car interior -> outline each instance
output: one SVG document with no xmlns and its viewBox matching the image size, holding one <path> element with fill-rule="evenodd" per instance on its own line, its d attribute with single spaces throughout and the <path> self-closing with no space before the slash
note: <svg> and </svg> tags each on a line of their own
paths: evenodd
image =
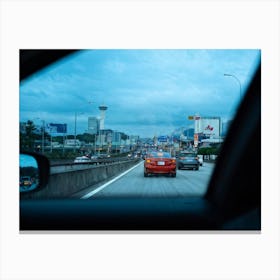
<svg viewBox="0 0 280 280">
<path fill-rule="evenodd" d="M 198 231 L 202 230 L 213 231 L 241 230 L 260 231 L 261 227 L 261 63 L 257 68 L 254 76 L 240 105 L 223 144 L 206 193 L 203 197 L 169 198 L 143 198 L 121 197 L 99 198 L 93 200 L 71 199 L 50 199 L 42 200 L 20 199 L 20 216 L 19 227 L 20 231 L 85 230 L 91 231 L 100 230 L 132 230 L 143 231 L 174 230 L 179 231 L 194 230 Z M 41 70 L 54 62 L 78 51 L 79 50 L 20 50 L 20 81 Z M 19 152 L 31 155 L 38 161 L 39 177 L 40 181 L 39 186 L 35 191 L 39 191 L 47 186 L 50 165 L 47 158 L 39 154 L 22 151 Z"/>
</svg>

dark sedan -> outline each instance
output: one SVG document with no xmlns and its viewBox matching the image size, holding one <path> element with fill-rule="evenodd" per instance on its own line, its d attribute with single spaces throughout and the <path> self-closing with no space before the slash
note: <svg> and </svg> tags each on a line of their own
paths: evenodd
<svg viewBox="0 0 280 280">
<path fill-rule="evenodd" d="M 181 152 L 178 157 L 178 169 L 184 169 L 182 168 L 188 169 L 192 169 L 199 170 L 199 168 L 200 164 L 199 159 L 196 153 L 190 152 Z"/>
</svg>

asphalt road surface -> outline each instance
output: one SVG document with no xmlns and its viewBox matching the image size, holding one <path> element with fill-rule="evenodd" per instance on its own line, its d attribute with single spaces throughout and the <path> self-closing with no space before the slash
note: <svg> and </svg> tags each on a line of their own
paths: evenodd
<svg viewBox="0 0 280 280">
<path fill-rule="evenodd" d="M 140 164 L 126 172 L 126 174 L 122 174 L 116 178 L 100 186 L 89 189 L 81 194 L 80 193 L 80 198 L 87 199 L 93 199 L 99 197 L 174 197 L 181 197 L 202 195 L 206 192 L 207 186 L 214 168 L 214 163 L 204 163 L 202 167 L 197 171 L 193 170 L 177 170 L 177 175 L 175 178 L 163 175 L 144 177 L 144 162 L 140 162 Z"/>
</svg>

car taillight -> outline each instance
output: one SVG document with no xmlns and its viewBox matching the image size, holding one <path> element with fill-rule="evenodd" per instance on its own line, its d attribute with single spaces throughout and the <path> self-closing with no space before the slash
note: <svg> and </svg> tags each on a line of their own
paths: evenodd
<svg viewBox="0 0 280 280">
<path fill-rule="evenodd" d="M 183 160 L 185 159 L 185 157 L 181 157 L 178 159 Z"/>
<path fill-rule="evenodd" d="M 176 160 L 174 159 L 173 158 L 171 162 L 173 163 L 176 163 Z"/>
<path fill-rule="evenodd" d="M 151 160 L 150 159 L 146 159 L 146 163 L 151 163 Z"/>
</svg>

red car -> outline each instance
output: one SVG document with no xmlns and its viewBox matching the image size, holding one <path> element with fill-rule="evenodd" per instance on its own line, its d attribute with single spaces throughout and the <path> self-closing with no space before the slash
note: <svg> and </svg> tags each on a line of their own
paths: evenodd
<svg viewBox="0 0 280 280">
<path fill-rule="evenodd" d="M 176 177 L 176 159 L 172 157 L 170 153 L 166 152 L 150 152 L 152 153 L 148 154 L 145 160 L 144 165 L 144 177 L 146 177 L 150 174 L 168 174 L 172 176 L 172 177 Z"/>
</svg>

